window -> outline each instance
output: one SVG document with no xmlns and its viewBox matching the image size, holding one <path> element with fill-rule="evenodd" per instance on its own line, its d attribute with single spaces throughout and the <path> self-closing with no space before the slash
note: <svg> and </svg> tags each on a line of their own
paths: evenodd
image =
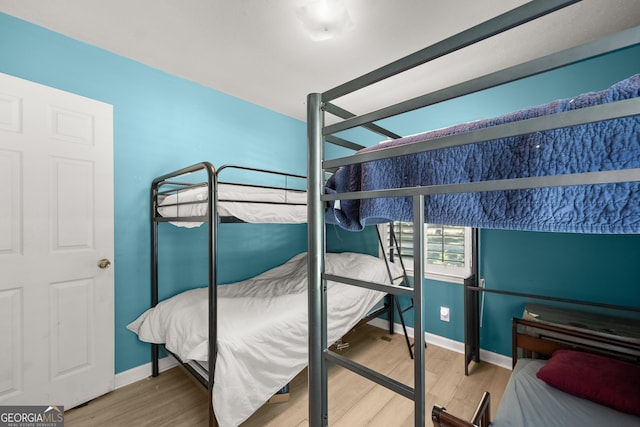
<svg viewBox="0 0 640 427">
<path fill-rule="evenodd" d="M 425 224 L 424 229 L 425 237 L 425 256 L 424 263 L 425 277 L 439 280 L 460 282 L 471 274 L 471 253 L 472 249 L 471 238 L 471 228 L 467 227 Z M 400 254 L 408 271 L 412 273 L 414 252 L 413 243 L 413 223 L 396 222 L 387 226 L 387 242 L 390 242 L 391 234 L 389 230 L 392 225 L 398 243 Z M 398 255 L 396 250 L 393 255 Z"/>
</svg>

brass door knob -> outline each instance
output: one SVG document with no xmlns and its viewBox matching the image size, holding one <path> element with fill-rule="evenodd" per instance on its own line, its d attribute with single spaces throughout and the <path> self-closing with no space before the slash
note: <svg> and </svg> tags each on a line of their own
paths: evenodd
<svg viewBox="0 0 640 427">
<path fill-rule="evenodd" d="M 107 259 L 101 259 L 97 264 L 99 268 L 104 269 L 108 268 L 111 264 L 111 262 Z"/>
</svg>

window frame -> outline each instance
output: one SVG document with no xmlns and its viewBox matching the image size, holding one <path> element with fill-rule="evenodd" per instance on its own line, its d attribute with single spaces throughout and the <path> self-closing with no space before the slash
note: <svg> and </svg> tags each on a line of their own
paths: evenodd
<svg viewBox="0 0 640 427">
<path fill-rule="evenodd" d="M 423 260 L 424 278 L 440 281 L 463 284 L 465 278 L 469 277 L 472 273 L 473 251 L 472 236 L 474 230 L 470 227 L 462 227 L 464 230 L 464 267 L 459 267 L 433 264 L 428 262 L 427 256 L 428 234 L 428 228 L 429 224 L 425 224 L 423 227 L 425 246 L 425 251 Z M 390 234 L 389 229 L 394 223 L 383 224 L 384 230 L 383 236 L 386 236 L 384 250 L 388 257 L 389 251 L 389 238 Z M 413 257 L 404 256 L 403 261 L 406 271 L 409 276 L 413 276 Z M 404 223 L 413 226 L 409 221 Z"/>
</svg>

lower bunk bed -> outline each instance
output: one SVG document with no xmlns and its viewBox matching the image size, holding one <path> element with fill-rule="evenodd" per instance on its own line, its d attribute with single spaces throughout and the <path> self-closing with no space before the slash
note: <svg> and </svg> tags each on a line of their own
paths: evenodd
<svg viewBox="0 0 640 427">
<path fill-rule="evenodd" d="M 216 420 L 223 427 L 239 425 L 305 368 L 308 362 L 308 335 L 307 254 L 303 253 L 295 256 L 284 264 L 245 281 L 217 286 L 217 353 L 212 391 L 212 402 Z M 208 288 L 204 287 L 186 291 L 162 302 L 145 312 L 127 327 L 143 341 L 162 345 L 206 385 L 208 376 Z M 328 281 L 328 340 L 335 343 L 378 305 L 385 293 Z M 390 277 L 402 277 L 404 272 L 396 265 L 374 256 L 348 252 L 327 254 L 326 269 L 336 275 L 350 274 L 362 280 L 380 283 L 391 283 Z"/>
<path fill-rule="evenodd" d="M 437 404 L 432 409 L 432 419 L 434 427 L 509 426 L 595 426 L 603 425 L 622 426 L 640 426 L 640 343 L 622 337 L 606 336 L 590 331 L 520 319 L 513 319 L 513 343 L 512 348 L 513 370 L 493 421 L 489 410 L 490 394 L 485 392 L 473 416 L 469 421 L 448 412 Z"/>
</svg>

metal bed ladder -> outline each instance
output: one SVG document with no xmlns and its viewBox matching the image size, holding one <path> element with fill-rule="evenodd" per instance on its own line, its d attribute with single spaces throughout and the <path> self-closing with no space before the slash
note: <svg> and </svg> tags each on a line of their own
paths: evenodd
<svg viewBox="0 0 640 427">
<path fill-rule="evenodd" d="M 389 228 L 389 247 L 388 260 L 393 263 L 396 255 L 403 271 L 403 282 L 399 285 L 411 286 L 401 254 L 401 248 L 393 227 L 390 223 Z M 414 358 L 413 348 L 414 344 L 410 339 L 408 333 L 406 323 L 404 319 L 404 314 L 415 308 L 414 300 L 412 296 L 410 299 L 410 303 L 403 308 L 401 305 L 400 300 L 397 295 L 392 295 L 393 303 L 397 311 L 411 360 Z M 379 228 L 377 226 L 376 228 L 381 249 L 385 247 L 383 243 Z M 390 332 L 393 333 L 393 326 L 390 326 Z M 394 325 L 392 321 L 390 325 Z"/>
</svg>

